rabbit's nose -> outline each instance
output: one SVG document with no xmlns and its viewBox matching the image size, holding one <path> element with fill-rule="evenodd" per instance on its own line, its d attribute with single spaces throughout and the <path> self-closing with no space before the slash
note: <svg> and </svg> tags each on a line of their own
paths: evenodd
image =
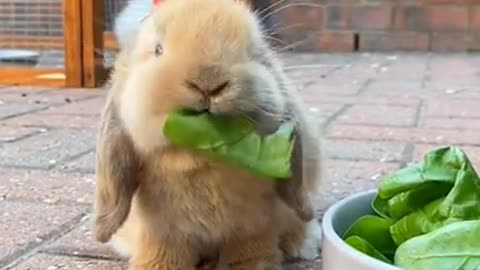
<svg viewBox="0 0 480 270">
<path fill-rule="evenodd" d="M 204 65 L 197 69 L 197 70 L 186 82 L 187 86 L 193 90 L 199 92 L 206 97 L 209 97 L 218 95 L 229 85 L 229 81 L 226 77 L 225 73 L 221 67 L 217 65 Z"/>
<path fill-rule="evenodd" d="M 218 95 L 228 86 L 229 82 L 230 81 L 225 81 L 215 86 L 210 88 L 206 88 L 202 87 L 197 83 L 193 81 L 187 80 L 186 83 L 188 87 L 195 91 L 200 92 L 203 96 L 208 97 L 210 97 Z"/>
</svg>

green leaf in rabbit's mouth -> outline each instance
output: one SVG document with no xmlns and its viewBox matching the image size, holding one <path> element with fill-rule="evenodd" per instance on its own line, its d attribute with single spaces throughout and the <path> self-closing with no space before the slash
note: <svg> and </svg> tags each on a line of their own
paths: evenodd
<svg viewBox="0 0 480 270">
<path fill-rule="evenodd" d="M 252 172 L 268 178 L 281 180 L 291 177 L 291 159 L 295 138 L 295 125 L 291 122 L 284 123 L 275 133 L 263 136 L 258 133 L 253 122 L 246 117 L 240 116 L 213 115 L 207 112 L 198 112 L 186 110 L 179 110 L 169 115 L 163 129 L 165 136 L 173 143 L 179 146 L 202 152 L 220 160 L 226 161 L 249 170 Z"/>
</svg>

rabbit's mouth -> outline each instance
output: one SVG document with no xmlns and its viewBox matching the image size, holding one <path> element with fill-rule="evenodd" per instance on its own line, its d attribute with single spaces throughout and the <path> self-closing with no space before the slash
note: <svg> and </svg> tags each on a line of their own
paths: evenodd
<svg viewBox="0 0 480 270">
<path fill-rule="evenodd" d="M 235 116 L 239 115 L 234 113 L 228 112 L 224 112 L 213 110 L 209 107 L 207 105 L 207 107 L 199 109 L 192 109 L 190 108 L 181 110 L 183 113 L 188 115 L 193 116 L 204 114 L 208 114 L 218 116 Z"/>
</svg>

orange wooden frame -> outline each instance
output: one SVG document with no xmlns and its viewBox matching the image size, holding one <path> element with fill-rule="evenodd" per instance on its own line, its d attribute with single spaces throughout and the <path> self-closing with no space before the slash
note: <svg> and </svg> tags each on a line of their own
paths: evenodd
<svg viewBox="0 0 480 270">
<path fill-rule="evenodd" d="M 5 46 L 12 43 L 17 44 L 21 48 L 42 47 L 64 49 L 65 61 L 64 69 L 6 66 L 0 66 L 0 84 L 7 85 L 22 85 L 37 86 L 60 87 L 82 87 L 82 81 L 81 75 L 82 69 L 81 58 L 78 56 L 82 54 L 79 50 L 81 42 L 79 38 L 81 35 L 81 28 L 77 26 L 80 18 L 79 4 L 81 0 L 63 0 L 64 26 L 64 38 L 38 37 L 40 38 L 19 38 L 12 36 L 2 36 L 0 39 L 0 46 Z"/>
<path fill-rule="evenodd" d="M 14 43 L 16 47 L 23 48 L 38 48 L 63 49 L 64 47 L 64 41 L 62 36 L 54 37 L 24 37 L 16 35 L 0 35 L 0 47 L 7 47 Z"/>
<path fill-rule="evenodd" d="M 7 85 L 22 85 L 75 88 L 80 87 L 94 88 L 100 86 L 106 77 L 106 72 L 103 66 L 103 31 L 98 29 L 103 29 L 104 18 L 103 9 L 103 1 L 95 0 L 63 0 L 64 30 L 64 37 L 43 37 L 33 38 L 4 35 L 0 35 L 0 46 L 7 46 L 12 43 L 18 45 L 19 48 L 30 48 L 39 47 L 59 49 L 64 49 L 65 64 L 63 69 L 55 69 L 30 67 L 0 66 L 0 84 Z"/>
<path fill-rule="evenodd" d="M 103 1 L 95 0 L 82 0 L 81 11 L 82 9 L 82 42 L 83 50 L 82 48 L 83 56 L 83 86 L 89 88 L 94 88 L 99 86 L 106 80 L 108 72 L 104 66 L 104 41 L 103 30 L 105 16 L 104 11 L 104 5 Z"/>
<path fill-rule="evenodd" d="M 82 51 L 82 29 L 81 22 L 82 18 L 81 5 L 81 0 L 63 0 L 64 26 L 65 31 L 64 36 L 65 58 L 65 64 L 66 82 L 65 86 L 70 87 L 83 87 L 83 74 Z"/>
<path fill-rule="evenodd" d="M 0 85 L 20 85 L 39 86 L 58 87 L 62 87 L 66 86 L 66 78 L 64 70 L 60 69 L 40 69 L 32 68 L 10 67 L 0 67 Z"/>
<path fill-rule="evenodd" d="M 11 44 L 15 44 L 16 47 L 29 49 L 34 48 L 64 49 L 64 37 L 25 37 L 13 35 L 0 35 L 0 47 L 7 47 L 11 45 Z M 118 50 L 118 44 L 115 37 L 112 32 L 106 30 L 103 34 L 104 45 L 103 45 L 105 49 L 114 50 Z"/>
</svg>

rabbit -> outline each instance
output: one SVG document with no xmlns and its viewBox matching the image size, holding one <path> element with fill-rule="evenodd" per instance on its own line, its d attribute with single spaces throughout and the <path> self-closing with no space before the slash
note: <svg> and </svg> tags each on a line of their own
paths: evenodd
<svg viewBox="0 0 480 270">
<path fill-rule="evenodd" d="M 130 270 L 195 270 L 203 261 L 215 269 L 226 267 L 233 270 L 282 270 L 282 263 L 289 258 L 315 259 L 319 251 L 322 233 L 312 200 L 317 193 L 321 179 L 320 129 L 309 116 L 297 91 L 284 73 L 281 62 L 269 47 L 258 18 L 246 3 L 234 0 L 166 0 L 154 9 L 133 34 L 132 46 L 122 48 L 117 57 L 109 82 L 109 90 L 98 131 L 96 157 L 96 184 L 94 208 L 94 234 L 97 241 L 110 244 L 120 254 L 128 258 Z M 163 126 L 169 113 L 182 108 L 209 112 L 214 115 L 240 115 L 250 118 L 261 133 L 268 134 L 276 130 L 284 121 L 294 120 L 297 124 L 291 179 L 278 181 L 259 176 L 239 167 L 172 144 L 162 133 Z"/>
</svg>

